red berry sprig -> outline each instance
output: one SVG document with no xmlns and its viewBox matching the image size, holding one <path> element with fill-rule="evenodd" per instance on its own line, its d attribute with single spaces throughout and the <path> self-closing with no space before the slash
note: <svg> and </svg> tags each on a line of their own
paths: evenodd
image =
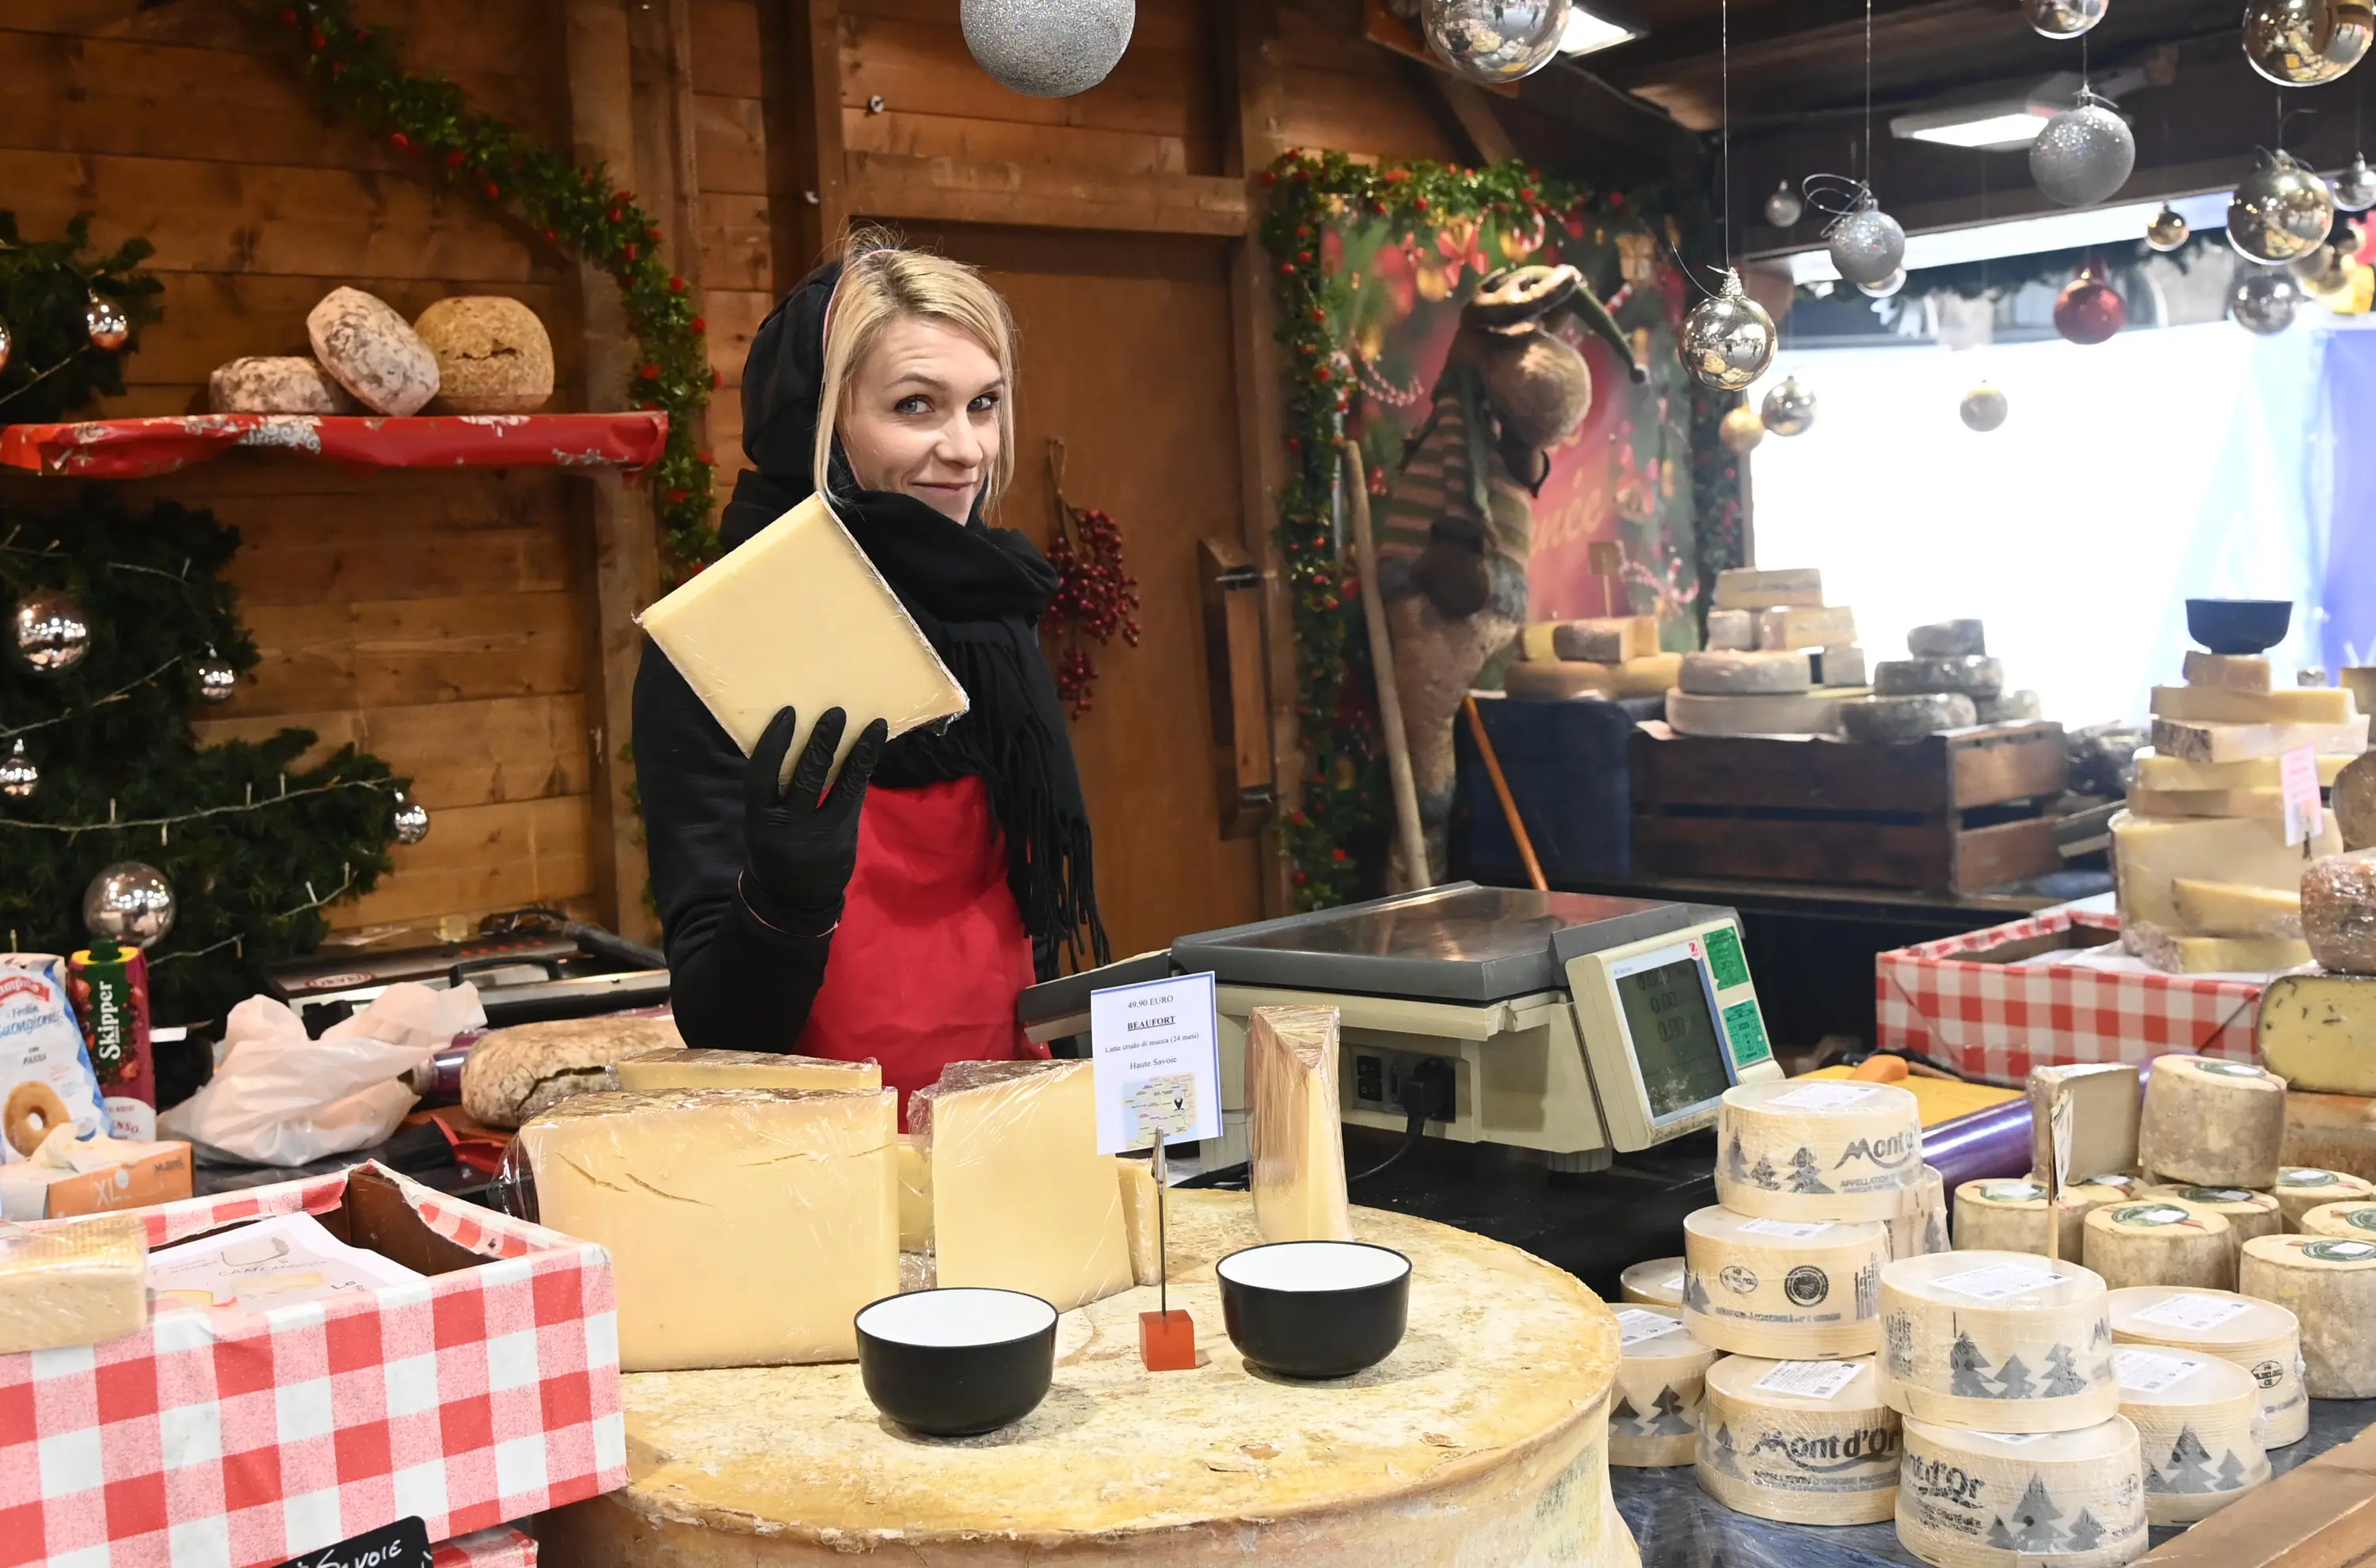
<svg viewBox="0 0 2376 1568">
<path fill-rule="evenodd" d="M 1041 630 L 1057 644 L 1056 678 L 1060 695 L 1075 719 L 1091 711 L 1097 671 L 1088 645 L 1109 645 L 1117 635 L 1131 647 L 1140 644 L 1138 581 L 1124 570 L 1120 526 L 1104 510 L 1076 508 L 1058 497 L 1061 523 L 1046 552 L 1059 574 L 1059 586 L 1041 621 Z"/>
</svg>

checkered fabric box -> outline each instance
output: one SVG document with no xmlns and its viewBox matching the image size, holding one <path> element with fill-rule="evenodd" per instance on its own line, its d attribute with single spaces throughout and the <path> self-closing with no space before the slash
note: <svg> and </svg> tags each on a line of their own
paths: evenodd
<svg viewBox="0 0 2376 1568">
<path fill-rule="evenodd" d="M 518 1530 L 506 1526 L 484 1530 L 441 1543 L 432 1549 L 432 1568 L 538 1568 L 538 1542 Z"/>
<path fill-rule="evenodd" d="M 350 1181 L 366 1171 L 389 1184 L 427 1230 L 490 1261 L 403 1286 L 267 1309 L 166 1312 L 139 1332 L 95 1346 L 0 1356 L 0 1568 L 245 1568 L 274 1564 L 415 1515 L 434 1541 L 461 1537 L 624 1485 L 626 1477 L 612 1273 L 601 1248 L 453 1199 L 372 1164 L 344 1173 L 141 1209 L 152 1248 L 259 1216 L 339 1208 Z"/>
<path fill-rule="evenodd" d="M 2118 932 L 2116 917 L 2086 911 L 2052 911 L 2030 919 L 1878 955 L 1875 961 L 1879 1048 L 1914 1051 L 1973 1076 L 2018 1087 L 2037 1065 L 2145 1062 L 2162 1054 L 2190 1053 L 2244 1063 L 2257 1063 L 2253 1027 L 2261 985 L 2234 980 L 2129 972 L 2070 966 L 1977 961 L 1971 955 L 2030 938 L 2051 937 L 2082 926 Z"/>
</svg>

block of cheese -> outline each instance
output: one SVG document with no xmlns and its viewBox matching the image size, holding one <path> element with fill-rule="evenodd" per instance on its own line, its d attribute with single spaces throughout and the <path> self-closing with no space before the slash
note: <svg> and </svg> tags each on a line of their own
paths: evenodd
<svg viewBox="0 0 2376 1568">
<path fill-rule="evenodd" d="M 1950 1249 L 1950 1225 L 1943 1179 L 1937 1168 L 1925 1164 L 1920 1184 L 1905 1194 L 1905 1204 L 1898 1217 L 1888 1221 L 1893 1258 L 1918 1256 Z"/>
<path fill-rule="evenodd" d="M 1883 1397 L 1903 1414 L 1922 1420 L 2002 1431 L 2059 1432 L 2095 1424 L 2117 1410 L 2118 1392 L 2109 1363 L 2111 1338 L 2102 1279 L 2073 1260 L 2050 1260 L 2030 1253 L 1962 1250 L 1890 1263 L 1882 1275 Z"/>
<path fill-rule="evenodd" d="M 2228 1223 L 2231 1247 L 2239 1251 L 2244 1242 L 2259 1235 L 2275 1234 L 2287 1229 L 2280 1204 L 2272 1194 L 2233 1187 L 2179 1184 L 2158 1184 L 2146 1187 L 2138 1194 L 2138 1201 L 2176 1200 L 2192 1207 L 2206 1208 L 2220 1215 Z"/>
<path fill-rule="evenodd" d="M 2034 1067 L 2026 1083 L 2032 1116 L 2032 1173 L 2042 1180 L 2053 1168 L 2048 1142 L 2049 1129 L 2067 1123 L 2068 1146 L 2059 1161 L 2065 1187 L 2100 1173 L 2126 1171 L 2135 1165 L 2141 1107 L 2140 1070 L 2127 1063 L 2096 1063 Z M 2067 1103 L 2069 1110 L 2064 1121 L 2057 1123 L 2058 1109 Z"/>
<path fill-rule="evenodd" d="M 1862 647 L 1853 644 L 1833 644 L 1815 650 L 1817 684 L 1829 687 L 1865 687 L 1869 680 L 1866 658 Z"/>
<path fill-rule="evenodd" d="M 1800 695 L 1710 695 L 1685 693 L 1679 688 L 1668 693 L 1666 710 L 1668 723 L 1679 734 L 1708 736 L 1828 734 L 1837 731 L 1839 711 L 1847 699 L 1844 691 L 1812 691 Z"/>
<path fill-rule="evenodd" d="M 459 1076 L 463 1108 L 477 1120 L 493 1127 L 516 1128 L 571 1096 L 612 1087 L 616 1063 L 659 1051 L 683 1049 L 683 1041 L 671 1018 L 612 1016 L 533 1022 L 492 1030 L 469 1050 Z"/>
<path fill-rule="evenodd" d="M 1718 571 L 1714 601 L 1716 608 L 1756 611 L 1776 606 L 1820 607 L 1824 602 L 1820 570 L 1815 568 L 1770 569 L 1766 570 L 1736 568 Z"/>
<path fill-rule="evenodd" d="M 355 401 L 315 359 L 301 356 L 244 356 L 218 366 L 208 376 L 208 408 L 215 413 L 254 413 L 351 415 L 359 410 Z"/>
<path fill-rule="evenodd" d="M 1708 613 L 1706 626 L 1706 647 L 1709 650 L 1730 651 L 1748 651 L 1755 647 L 1755 627 L 1753 612 L 1741 609 L 1712 609 Z"/>
<path fill-rule="evenodd" d="M 2350 690 L 2327 686 L 2282 688 L 2258 693 L 2200 685 L 2153 687 L 2149 711 L 2156 717 L 2186 723 L 2339 725 L 2359 718 Z"/>
<path fill-rule="evenodd" d="M 1553 655 L 1560 659 L 1620 664 L 1632 659 L 1654 656 L 1660 651 L 1658 622 L 1657 616 L 1624 616 L 1552 623 L 1550 637 Z"/>
<path fill-rule="evenodd" d="M 2296 1091 L 2376 1097 L 2376 977 L 2304 973 L 2281 975 L 2268 982 L 2260 996 L 2255 1021 L 2255 1043 L 2258 1055 Z"/>
<path fill-rule="evenodd" d="M 1706 1370 L 1696 1478 L 1703 1491 L 1736 1512 L 1789 1523 L 1835 1525 L 1879 1522 L 1891 1516 L 1895 1504 L 1901 1453 L 1899 1416 L 1883 1401 L 1872 1357 L 1822 1362 L 1729 1355 Z"/>
<path fill-rule="evenodd" d="M 2172 879 L 2171 900 L 2183 923 L 2181 929 L 2192 934 L 2300 938 L 2302 932 L 2300 897 L 2297 889 L 2271 888 L 2181 877 Z"/>
<path fill-rule="evenodd" d="M 1980 656 L 1986 653 L 1984 625 L 1980 620 L 1966 618 L 1949 620 L 1910 627 L 1907 637 L 1908 652 L 1916 658 L 1949 658 Z"/>
<path fill-rule="evenodd" d="M 893 737 L 965 714 L 968 698 L 875 568 L 820 496 L 813 494 L 636 618 L 746 756 L 782 707 L 795 707 L 799 723 L 787 761 L 787 778 L 822 714 L 838 707 L 849 718 L 835 760 L 838 767 L 871 720 L 882 719 Z"/>
<path fill-rule="evenodd" d="M 1737 1085 L 1725 1092 L 1718 1110 L 1718 1160 L 1715 1182 L 1719 1203 L 1740 1215 L 1791 1220 L 1890 1220 L 1897 1218 L 1910 1194 L 1924 1184 L 1919 1100 L 1898 1086 L 1834 1078 Z"/>
<path fill-rule="evenodd" d="M 2305 862 L 2301 846 L 2287 846 L 2282 822 L 2249 819 L 2144 817 L 2122 811 L 2111 818 L 2119 909 L 2123 923 L 2140 921 L 2175 931 L 2186 928 L 2171 887 L 2177 878 L 2292 890 L 2298 888 Z M 2335 854 L 2341 846 L 2331 821 L 2313 847 L 2319 855 Z"/>
<path fill-rule="evenodd" d="M 2045 1185 L 2032 1180 L 2016 1178 L 1963 1182 L 1954 1194 L 1954 1239 L 1957 1249 L 2025 1253 L 2044 1255 L 2049 1252 L 2049 1207 Z M 2052 1226 L 2056 1257 L 2076 1261 L 2082 1256 L 2085 1221 L 2091 1206 L 2067 1190 L 2056 1206 L 2057 1222 Z"/>
<path fill-rule="evenodd" d="M 2311 962 L 2311 946 L 2302 939 L 2279 936 L 2208 936 L 2182 935 L 2145 921 L 2132 922 L 2122 933 L 2132 951 L 2152 967 L 2168 974 L 2272 974 Z"/>
<path fill-rule="evenodd" d="M 2304 938 L 2316 961 L 2330 973 L 2376 975 L 2376 849 L 2366 849 L 2332 856 L 2311 862 L 2302 871 L 2299 886 Z"/>
<path fill-rule="evenodd" d="M 2135 754 L 2135 783 L 2144 788 L 2162 791 L 2276 790 L 2280 784 L 2278 757 L 2272 756 L 2226 763 L 2197 762 L 2144 749 Z M 2355 758 L 2350 754 L 2323 754 L 2316 759 L 2322 786 L 2334 786 L 2346 766 Z"/>
<path fill-rule="evenodd" d="M 2376 1396 L 2376 1337 L 2368 1331 L 2376 1319 L 2376 1241 L 2300 1235 L 2257 1237 L 2244 1247 L 2239 1288 L 2241 1293 L 2271 1301 L 2292 1312 L 2299 1324 L 2306 1390 L 2311 1398 L 2365 1398 Z"/>
<path fill-rule="evenodd" d="M 2236 1285 L 2238 1251 L 2228 1221 L 2218 1213 L 2180 1201 L 2142 1200 L 2094 1208 L 2085 1218 L 2083 1257 L 2085 1265 L 2113 1289 L 2143 1285 L 2169 1285 L 2231 1290 Z"/>
<path fill-rule="evenodd" d="M 1934 693 L 1957 693 L 1976 698 L 1997 695 L 2005 686 L 2002 660 L 1985 656 L 1969 656 L 1883 660 L 1874 667 L 1874 689 L 1878 695 L 1897 695 Z"/>
<path fill-rule="evenodd" d="M 2182 678 L 2188 686 L 2215 688 L 2239 693 L 2264 695 L 2273 691 L 2272 666 L 2267 657 L 2215 654 L 2200 649 L 2188 649 L 2183 657 Z"/>
<path fill-rule="evenodd" d="M 437 357 L 405 318 L 387 303 L 362 291 L 344 286 L 332 290 L 307 314 L 306 327 L 315 356 L 344 388 L 369 410 L 386 415 L 408 416 L 419 411 L 441 389 Z"/>
<path fill-rule="evenodd" d="M 820 1090 L 871 1090 L 882 1087 L 880 1066 L 873 1061 L 858 1062 L 749 1051 L 678 1049 L 659 1051 L 612 1064 L 619 1088 L 642 1093 L 675 1088 L 734 1087 Z"/>
<path fill-rule="evenodd" d="M 2286 1080 L 2251 1064 L 2176 1054 L 2156 1058 L 2146 1087 L 2140 1126 L 2139 1159 L 2144 1169 L 2168 1180 L 2195 1184 L 2264 1189 L 2275 1185 L 2284 1132 Z"/>
<path fill-rule="evenodd" d="M 933 1246 L 931 1168 L 927 1143 L 920 1134 L 899 1134 L 896 1154 L 898 1185 L 899 1247 L 903 1253 L 929 1252 Z"/>
<path fill-rule="evenodd" d="M 1158 1206 L 1159 1197 L 1150 1161 L 1118 1157 L 1115 1161 L 1121 1190 L 1126 1234 L 1135 1284 L 1143 1286 L 1161 1284 L 1163 1277 L 1162 1229 Z"/>
<path fill-rule="evenodd" d="M 2376 1199 L 2338 1199 L 2306 1211 L 2298 1233 L 2362 1240 L 2376 1240 Z"/>
<path fill-rule="evenodd" d="M 2036 691 L 2028 689 L 2002 691 L 1993 695 L 1978 696 L 1974 699 L 1978 721 L 1984 724 L 2008 724 L 2037 721 L 2042 718 L 2043 710 L 2041 699 Z"/>
<path fill-rule="evenodd" d="M 1730 1353 L 1813 1359 L 1870 1354 L 1880 1345 L 1878 1277 L 1889 1256 L 1889 1233 L 1883 1223 L 1802 1221 L 1752 1218 L 1718 1206 L 1697 1209 L 1685 1219 L 1684 1323 L 1697 1340 Z"/>
<path fill-rule="evenodd" d="M 1581 697 L 1609 698 L 1657 695 L 1673 686 L 1680 673 L 1681 653 L 1663 653 L 1617 665 L 1578 661 L 1520 661 L 1510 664 L 1503 673 L 1504 694 L 1515 699 L 1535 701 L 1567 700 Z"/>
<path fill-rule="evenodd" d="M 1899 1541 L 1913 1556 L 1944 1568 L 2120 1568 L 2144 1554 L 2148 1542 L 2139 1438 L 2133 1423 L 2118 1415 L 2084 1430 L 2045 1434 L 1960 1430 L 1910 1419 L 1903 1425 L 1904 1459 L 1895 1516 Z"/>
<path fill-rule="evenodd" d="M 565 1100 L 522 1126 L 517 1138 L 534 1177 L 541 1224 L 603 1246 L 616 1274 L 621 1367 L 631 1372 L 847 1360 L 857 1353 L 852 1317 L 861 1306 L 898 1290 L 899 1223 L 894 1090 L 839 1093 L 720 1088 L 583 1094 Z"/>
<path fill-rule="evenodd" d="M 1685 1260 L 1680 1256 L 1650 1260 L 1628 1266 L 1620 1276 L 1622 1298 L 1627 1302 L 1681 1308 L 1683 1300 Z"/>
<path fill-rule="evenodd" d="M 2277 1200 L 2284 1221 L 2282 1230 L 2305 1231 L 2304 1218 L 2314 1209 L 2337 1203 L 2376 1203 L 2376 1185 L 2356 1175 L 2338 1170 L 2296 1166 L 2284 1166 L 2270 1194 Z"/>
<path fill-rule="evenodd" d="M 1679 1310 L 1634 1305 L 1617 1309 L 1622 1354 L 1610 1403 L 1609 1463 L 1632 1467 L 1658 1467 L 1692 1464 L 1698 1440 L 1705 1375 L 1717 1352 L 1692 1337 L 1682 1324 Z"/>
<path fill-rule="evenodd" d="M 1036 1068 L 976 1087 L 926 1091 L 937 1280 L 943 1288 L 979 1286 L 1024 1291 L 1067 1311 L 1132 1287 L 1134 1276 L 1120 1189 L 1109 1157 L 1099 1154 L 1093 1066 L 1085 1060 L 1013 1065 Z"/>
<path fill-rule="evenodd" d="M 1759 612 L 1757 623 L 1757 645 L 1760 649 L 1777 650 L 1801 649 L 1858 641 L 1853 611 L 1846 606 L 1771 608 Z"/>
<path fill-rule="evenodd" d="M 2299 1324 L 2292 1313 L 2275 1304 L 2233 1292 L 2174 1287 L 2133 1287 L 2112 1291 L 2109 1300 L 2115 1342 L 2202 1350 L 2226 1360 L 2250 1374 L 2258 1389 L 2265 1447 L 2285 1447 L 2309 1434 L 2309 1403 L 2301 1383 Z"/>
<path fill-rule="evenodd" d="M 2376 758 L 2364 754 L 2346 765 L 2332 780 L 2331 807 L 2346 850 L 2358 850 L 2376 847 Z"/>
<path fill-rule="evenodd" d="M 2337 723 L 2232 723 L 2184 720 L 2156 715 L 2152 720 L 2150 736 L 2156 753 L 2177 759 L 2218 765 L 2279 757 L 2283 753 L 2307 744 L 2320 754 L 2354 753 L 2366 749 L 2369 731 L 2366 716 Z"/>
<path fill-rule="evenodd" d="M 129 1215 L 105 1215 L 33 1229 L 0 1222 L 0 1355 L 90 1345 L 137 1331 L 148 1322 L 146 1229 L 142 1221 Z"/>
<path fill-rule="evenodd" d="M 1695 695 L 1788 695 L 1809 692 L 1812 683 L 1809 658 L 1802 652 L 1698 652 L 1683 655 L 1678 681 L 1682 691 Z"/>
<path fill-rule="evenodd" d="M 1351 1240 L 1338 1090 L 1339 1015 L 1334 1006 L 1255 1006 L 1249 1016 L 1244 1073 L 1249 1096 L 1250 1142 L 1248 1178 L 1258 1228 L 1265 1241 Z"/>
<path fill-rule="evenodd" d="M 2139 1431 L 2148 1518 L 2153 1525 L 2185 1526 L 2207 1516 L 2269 1479 L 2270 1467 L 2258 1432 L 2260 1393 L 2251 1374 L 2206 1351 L 2128 1345 L 2115 1349 L 2114 1365 L 2121 1388 L 2121 1412 Z"/>
<path fill-rule="evenodd" d="M 1914 741 L 1940 731 L 1968 727 L 1978 722 L 1977 707 L 1969 696 L 1954 694 L 1872 695 L 1842 705 L 1840 725 L 1850 740 L 1870 744 L 1895 744 Z"/>
<path fill-rule="evenodd" d="M 2247 816 L 2278 820 L 2283 818 L 2283 795 L 2275 789 L 2158 790 L 2132 784 L 2124 803 L 2135 814 L 2153 816 Z"/>
</svg>

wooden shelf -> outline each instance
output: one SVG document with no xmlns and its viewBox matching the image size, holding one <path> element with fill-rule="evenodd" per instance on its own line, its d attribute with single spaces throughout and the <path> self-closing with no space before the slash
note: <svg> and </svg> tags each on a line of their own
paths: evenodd
<svg viewBox="0 0 2376 1568">
<path fill-rule="evenodd" d="M 572 414 L 384 416 L 215 414 L 0 427 L 0 465 L 68 478 L 134 479 L 172 472 L 234 448 L 291 450 L 319 457 L 355 469 L 454 467 L 510 468 L 540 467 L 643 469 L 661 456 L 668 432 L 668 415 L 655 410 Z"/>
</svg>

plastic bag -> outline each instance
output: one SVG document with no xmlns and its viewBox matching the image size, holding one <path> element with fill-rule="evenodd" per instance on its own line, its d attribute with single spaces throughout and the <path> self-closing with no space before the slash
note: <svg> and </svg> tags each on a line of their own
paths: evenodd
<svg viewBox="0 0 2376 1568">
<path fill-rule="evenodd" d="M 388 1137 L 419 1098 L 403 1077 L 458 1033 L 485 1024 L 477 989 L 467 984 L 446 990 L 401 982 L 389 987 L 362 1012 L 330 1027 L 318 1040 L 309 1039 L 296 1013 L 277 1000 L 256 995 L 234 1006 L 227 1021 L 222 1051 L 213 1078 L 189 1099 L 159 1116 L 159 1135 L 187 1140 L 208 1154 L 260 1164 L 293 1166 L 373 1146 Z"/>
</svg>

